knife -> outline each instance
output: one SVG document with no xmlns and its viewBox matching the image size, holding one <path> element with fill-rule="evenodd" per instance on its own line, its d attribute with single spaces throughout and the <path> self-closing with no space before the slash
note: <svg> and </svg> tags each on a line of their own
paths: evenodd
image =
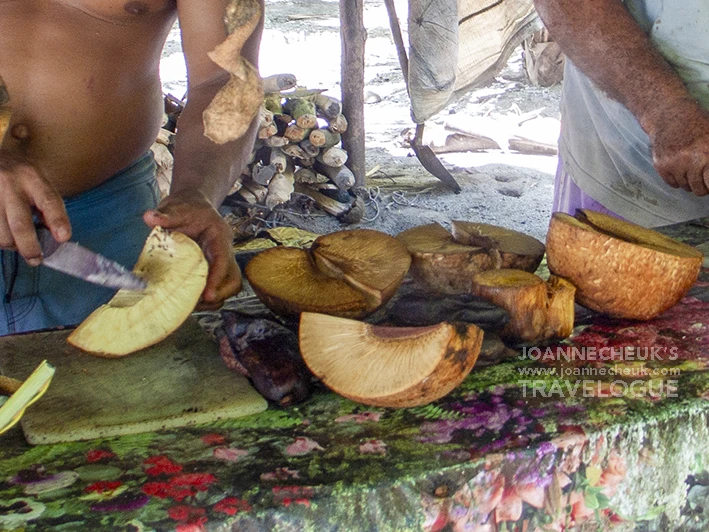
<svg viewBox="0 0 709 532">
<path fill-rule="evenodd" d="M 37 230 L 39 243 L 43 253 L 42 265 L 101 286 L 117 289 L 144 290 L 147 286 L 147 282 L 116 262 L 90 250 L 74 242 L 58 243 L 45 226 L 39 226 Z"/>
</svg>

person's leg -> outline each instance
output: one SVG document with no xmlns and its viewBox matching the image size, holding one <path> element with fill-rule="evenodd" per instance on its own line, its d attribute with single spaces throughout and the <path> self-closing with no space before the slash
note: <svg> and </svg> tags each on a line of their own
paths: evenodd
<svg viewBox="0 0 709 532">
<path fill-rule="evenodd" d="M 552 212 L 563 212 L 571 215 L 575 214 L 577 209 L 586 209 L 604 213 L 621 219 L 625 219 L 616 213 L 611 211 L 582 191 L 565 170 L 563 160 L 559 157 L 555 183 Z"/>
<path fill-rule="evenodd" d="M 133 267 L 150 231 L 142 220 L 143 212 L 157 206 L 159 195 L 155 179 L 155 166 L 152 155 L 148 154 L 95 189 L 64 200 L 72 225 L 72 240 L 129 268 Z M 81 323 L 93 310 L 111 298 L 115 290 L 101 287 L 42 266 L 35 268 L 30 267 L 15 253 L 3 252 L 0 286 L 3 303 L 0 313 L 0 335 Z"/>
</svg>

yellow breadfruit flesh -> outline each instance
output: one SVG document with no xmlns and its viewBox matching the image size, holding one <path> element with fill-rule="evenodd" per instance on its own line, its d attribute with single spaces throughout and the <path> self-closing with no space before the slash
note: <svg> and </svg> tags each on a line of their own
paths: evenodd
<svg viewBox="0 0 709 532">
<path fill-rule="evenodd" d="M 107 357 L 117 357 L 129 354 L 157 343 L 172 333 L 189 317 L 200 297 L 206 284 L 208 265 L 200 248 L 192 239 L 178 232 L 168 232 L 157 226 L 149 236 L 133 271 L 139 277 L 147 281 L 148 285 L 144 291 L 119 290 L 110 301 L 93 312 L 67 339 L 70 344 L 92 354 Z"/>
</svg>

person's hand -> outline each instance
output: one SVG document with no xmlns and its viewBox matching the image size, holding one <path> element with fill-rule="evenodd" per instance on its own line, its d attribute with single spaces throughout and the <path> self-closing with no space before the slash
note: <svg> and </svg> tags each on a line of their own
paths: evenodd
<svg viewBox="0 0 709 532">
<path fill-rule="evenodd" d="M 160 204 L 156 210 L 147 211 L 144 216 L 145 223 L 151 227 L 160 226 L 166 229 L 175 230 L 187 235 L 199 244 L 209 264 L 209 272 L 207 282 L 198 309 L 203 310 L 215 310 L 221 307 L 226 299 L 238 293 L 241 289 L 242 281 L 240 271 L 235 261 L 232 245 L 233 236 L 230 228 L 210 202 L 199 191 L 192 190 L 169 195 Z"/>
<path fill-rule="evenodd" d="M 693 100 L 685 99 L 667 107 L 666 111 L 657 114 L 655 121 L 656 125 L 650 135 L 654 166 L 665 182 L 673 188 L 681 188 L 698 196 L 709 195 L 709 113 Z"/>
<path fill-rule="evenodd" d="M 6 250 L 16 250 L 32 267 L 41 264 L 42 255 L 32 214 L 37 215 L 42 223 L 50 230 L 54 238 L 59 242 L 66 242 L 71 237 L 71 226 L 62 198 L 52 185 L 45 179 L 35 167 L 8 154 L 0 152 L 0 248 Z"/>
</svg>

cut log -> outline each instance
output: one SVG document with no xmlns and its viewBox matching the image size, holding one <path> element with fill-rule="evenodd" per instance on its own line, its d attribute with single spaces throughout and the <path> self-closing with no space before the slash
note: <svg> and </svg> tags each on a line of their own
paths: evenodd
<svg viewBox="0 0 709 532">
<path fill-rule="evenodd" d="M 264 100 L 263 104 L 264 108 L 274 113 L 274 116 L 283 113 L 282 106 L 282 96 L 275 94 L 266 94 Z"/>
<path fill-rule="evenodd" d="M 310 131 L 309 129 L 305 129 L 295 124 L 290 124 L 286 129 L 284 136 L 285 138 L 294 143 L 298 143 L 308 137 Z"/>
<path fill-rule="evenodd" d="M 310 168 L 299 168 L 295 173 L 294 177 L 296 182 L 306 184 L 310 184 L 327 183 L 330 181 L 327 177 L 317 173 Z"/>
<path fill-rule="evenodd" d="M 265 94 L 275 93 L 292 89 L 297 85 L 297 79 L 295 75 L 291 74 L 279 74 L 268 76 L 263 78 L 263 89 Z"/>
<path fill-rule="evenodd" d="M 278 205 L 285 203 L 289 201 L 294 190 L 294 176 L 292 171 L 285 173 L 277 173 L 270 182 L 268 188 L 268 193 L 265 202 L 266 207 L 271 210 Z"/>
<path fill-rule="evenodd" d="M 434 293 L 451 294 L 461 294 L 470 293 L 472 276 L 479 272 L 491 269 L 506 268 L 515 268 L 532 272 L 536 270 L 544 254 L 544 245 L 532 237 L 519 232 L 487 224 L 454 221 L 450 232 L 437 223 L 414 227 L 397 235 L 405 244 L 413 256 L 411 274 L 422 287 Z"/>
<path fill-rule="evenodd" d="M 364 215 L 365 204 L 362 198 L 356 195 L 354 197 L 350 196 L 350 202 L 346 204 L 340 202 L 305 184 L 296 183 L 295 187 L 295 191 L 311 198 L 321 209 L 335 217 L 344 223 L 358 223 Z"/>
<path fill-rule="evenodd" d="M 303 149 L 299 145 L 295 144 L 289 144 L 281 148 L 283 153 L 289 157 L 297 159 L 305 159 L 309 157 Z"/>
<path fill-rule="evenodd" d="M 299 336 L 301 353 L 310 370 L 327 386 L 335 392 L 356 402 L 381 407 L 410 407 L 428 404 L 448 394 L 462 382 L 476 363 L 482 344 L 483 332 L 474 325 L 442 323 L 433 326 L 418 328 L 401 328 L 370 325 L 362 322 L 314 313 L 304 312 L 300 318 Z"/>
<path fill-rule="evenodd" d="M 318 162 L 313 166 L 316 171 L 325 175 L 339 187 L 344 190 L 352 188 L 355 183 L 355 177 L 352 171 L 347 166 L 336 167 L 323 164 L 323 163 Z"/>
<path fill-rule="evenodd" d="M 334 133 L 342 134 L 348 131 L 349 126 L 348 121 L 345 116 L 341 114 L 333 119 L 328 121 L 329 126 L 328 129 Z"/>
<path fill-rule="evenodd" d="M 275 165 L 263 165 L 258 163 L 253 166 L 251 176 L 252 180 L 257 184 L 263 186 L 267 186 L 278 171 Z"/>
<path fill-rule="evenodd" d="M 321 152 L 316 159 L 316 160 L 329 167 L 340 168 L 344 166 L 348 158 L 348 154 L 341 148 L 333 146 Z M 354 185 L 354 183 L 349 187 L 342 187 L 345 188 L 349 188 Z"/>
<path fill-rule="evenodd" d="M 536 155 L 544 155 L 553 156 L 558 154 L 558 148 L 557 144 L 549 144 L 529 139 L 518 137 L 509 138 L 509 149 L 520 153 Z"/>
<path fill-rule="evenodd" d="M 335 146 L 341 142 L 341 135 L 337 133 L 334 133 L 327 129 L 315 129 L 310 132 L 309 139 L 313 146 L 326 149 Z"/>
<path fill-rule="evenodd" d="M 242 182 L 242 186 L 238 189 L 238 193 L 242 198 L 245 202 L 251 205 L 256 205 L 260 203 L 257 198 L 248 188 L 244 187 Z"/>
<path fill-rule="evenodd" d="M 575 287 L 567 280 L 552 275 L 546 284 L 540 277 L 526 271 L 513 269 L 501 269 L 482 272 L 472 276 L 472 293 L 489 301 L 507 310 L 511 321 L 498 333 L 504 342 L 515 345 L 522 344 L 537 344 L 552 339 L 562 339 L 568 337 L 573 330 L 574 320 L 574 303 Z"/>
<path fill-rule="evenodd" d="M 287 128 L 292 122 L 292 118 L 290 115 L 278 112 L 280 113 L 274 114 L 274 122 L 277 127 L 277 131 L 278 131 L 277 135 L 283 136 Z"/>
<path fill-rule="evenodd" d="M 359 229 L 332 233 L 317 238 L 309 250 L 280 247 L 267 250 L 259 254 L 248 263 L 245 271 L 249 282 L 260 299 L 275 312 L 287 316 L 295 316 L 304 311 L 312 311 L 348 317 L 362 317 L 376 310 L 392 297 L 408 270 L 411 258 L 404 246 L 391 236 L 378 231 Z"/>
<path fill-rule="evenodd" d="M 317 127 L 317 121 L 315 104 L 311 100 L 304 98 L 288 98 L 284 106 L 284 111 L 291 115 L 296 122 L 296 125 L 302 129 L 309 130 Z"/>
<path fill-rule="evenodd" d="M 263 140 L 272 137 L 278 133 L 278 127 L 273 123 L 259 129 L 257 134 L 257 138 Z"/>
<path fill-rule="evenodd" d="M 320 148 L 316 146 L 308 139 L 304 139 L 299 145 L 305 152 L 308 156 L 313 157 L 317 157 L 320 152 Z"/>
<path fill-rule="evenodd" d="M 646 320 L 654 318 L 673 306 L 685 295 L 696 281 L 703 262 L 703 254 L 697 249 L 649 229 L 592 210 L 579 210 L 575 217 L 559 212 L 553 214 L 547 236 L 547 259 L 550 272 L 567 279 L 577 287 L 576 299 L 581 305 L 601 313 L 620 318 Z"/>
<path fill-rule="evenodd" d="M 322 116 L 328 119 L 335 119 L 337 116 L 342 114 L 342 103 L 337 99 L 323 94 L 319 94 L 314 97 L 315 108 Z"/>
<path fill-rule="evenodd" d="M 265 146 L 273 148 L 276 147 L 283 147 L 289 144 L 290 141 L 286 138 L 275 135 L 270 137 L 263 140 Z"/>
<path fill-rule="evenodd" d="M 256 203 L 263 204 L 268 192 L 268 188 L 253 181 L 243 181 L 243 187 L 253 194 L 256 199 Z"/>
<path fill-rule="evenodd" d="M 286 155 L 281 148 L 272 148 L 270 152 L 269 160 L 269 164 L 274 166 L 277 172 L 281 173 L 285 171 L 288 166 L 288 163 Z"/>
<path fill-rule="evenodd" d="M 259 128 L 264 128 L 274 123 L 274 113 L 262 106 L 259 111 Z"/>
</svg>

